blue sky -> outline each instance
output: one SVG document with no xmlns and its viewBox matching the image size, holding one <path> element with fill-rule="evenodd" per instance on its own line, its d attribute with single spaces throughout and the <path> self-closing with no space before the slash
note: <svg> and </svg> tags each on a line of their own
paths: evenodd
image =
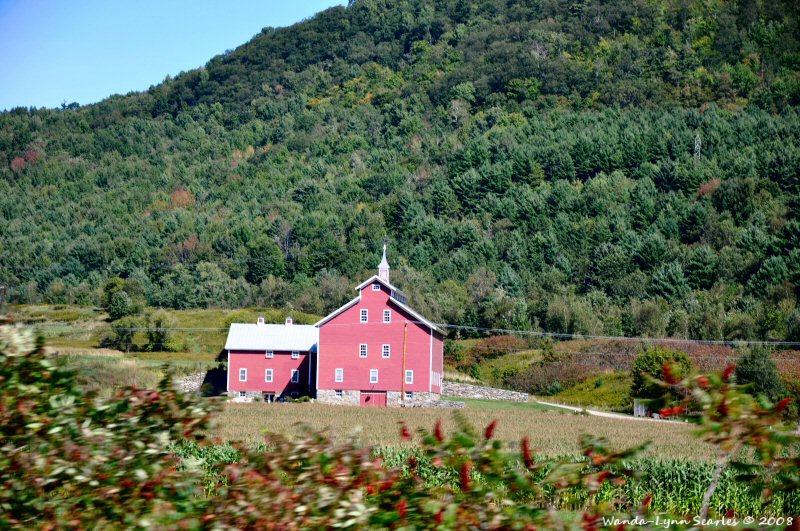
<svg viewBox="0 0 800 531">
<path fill-rule="evenodd" d="M 219 0 L 140 0 L 124 2 L 120 0 L 0 0 L 0 110 L 16 107 L 58 107 L 63 101 L 85 104 L 96 102 L 110 95 L 144 90 L 171 75 L 204 65 L 213 56 L 243 44 L 267 26 L 277 27 L 290 25 L 334 5 L 344 5 L 346 0 Z"/>
</svg>

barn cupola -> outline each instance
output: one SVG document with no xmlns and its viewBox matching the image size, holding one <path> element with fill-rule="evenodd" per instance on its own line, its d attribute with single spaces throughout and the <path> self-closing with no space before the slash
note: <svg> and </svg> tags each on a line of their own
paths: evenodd
<svg viewBox="0 0 800 531">
<path fill-rule="evenodd" d="M 383 247 L 383 252 L 382 259 L 378 267 L 378 277 L 388 283 L 389 281 L 389 277 L 390 267 L 386 255 L 387 247 L 385 243 Z"/>
</svg>

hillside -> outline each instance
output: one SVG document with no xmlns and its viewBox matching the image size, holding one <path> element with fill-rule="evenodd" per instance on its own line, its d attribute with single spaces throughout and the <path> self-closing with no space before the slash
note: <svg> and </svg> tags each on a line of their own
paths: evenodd
<svg viewBox="0 0 800 531">
<path fill-rule="evenodd" d="M 127 295 L 142 304 L 175 308 L 286 307 L 321 315 L 349 299 L 353 285 L 377 265 L 381 240 L 389 238 L 393 277 L 417 307 L 437 321 L 478 326 L 589 334 L 800 340 L 800 312 L 796 307 L 800 269 L 800 55 L 798 3 L 790 1 L 659 0 L 482 2 L 357 0 L 286 29 L 266 29 L 242 46 L 144 92 L 112 97 L 95 105 L 54 110 L 15 109 L 0 116 L 0 279 L 14 302 L 101 305 L 108 280 L 122 278 Z"/>
</svg>

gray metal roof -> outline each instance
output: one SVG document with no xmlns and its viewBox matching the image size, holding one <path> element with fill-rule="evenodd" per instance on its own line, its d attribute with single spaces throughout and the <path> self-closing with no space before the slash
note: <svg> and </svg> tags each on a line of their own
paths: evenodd
<svg viewBox="0 0 800 531">
<path fill-rule="evenodd" d="M 316 351 L 319 335 L 318 327 L 311 325 L 264 324 L 242 323 L 231 323 L 224 350 L 289 351 Z"/>
</svg>

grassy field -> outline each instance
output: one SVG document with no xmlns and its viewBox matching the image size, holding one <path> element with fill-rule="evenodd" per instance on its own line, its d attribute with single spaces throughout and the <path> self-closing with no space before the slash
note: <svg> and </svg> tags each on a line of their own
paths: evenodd
<svg viewBox="0 0 800 531">
<path fill-rule="evenodd" d="M 478 431 L 496 418 L 499 422 L 495 436 L 501 440 L 517 443 L 523 436 L 529 436 L 533 448 L 545 455 L 574 455 L 579 451 L 578 440 L 581 433 L 606 437 L 614 447 L 622 448 L 653 441 L 647 455 L 660 457 L 705 460 L 711 457 L 711 448 L 696 439 L 688 426 L 637 421 L 612 420 L 552 410 L 544 410 L 531 404 L 517 404 L 473 400 L 461 412 Z M 431 429 L 437 419 L 442 419 L 445 430 L 452 430 L 457 426 L 452 411 L 437 409 L 405 409 L 363 408 L 315 404 L 226 404 L 220 414 L 212 435 L 224 440 L 259 441 L 265 432 L 281 433 L 290 436 L 297 434 L 304 424 L 314 430 L 328 429 L 335 438 L 357 436 L 363 443 L 384 446 L 398 446 L 402 444 L 399 437 L 399 422 L 405 421 L 411 430 L 422 428 Z"/>
<path fill-rule="evenodd" d="M 632 400 L 629 395 L 632 379 L 629 373 L 608 373 L 591 378 L 547 399 L 553 401 L 572 405 L 596 408 L 627 413 L 632 413 Z"/>
<path fill-rule="evenodd" d="M 176 352 L 132 352 L 125 355 L 137 359 L 164 362 L 214 362 L 223 348 L 228 328 L 231 322 L 256 322 L 258 315 L 263 315 L 267 322 L 283 322 L 287 312 L 279 309 L 198 309 L 194 310 L 169 310 L 170 327 L 178 329 L 172 333 L 179 348 Z M 61 305 L 17 305 L 10 308 L 12 318 L 16 321 L 34 326 L 45 338 L 48 346 L 56 351 L 92 355 L 91 349 L 101 348 L 103 340 L 112 332 L 107 314 L 101 309 Z M 298 312 L 291 312 L 297 324 L 311 324 L 319 320 L 319 316 Z M 135 335 L 134 342 L 139 345 L 145 345 L 145 333 L 141 332 Z M 148 308 L 143 312 L 142 321 L 154 309 Z"/>
</svg>

